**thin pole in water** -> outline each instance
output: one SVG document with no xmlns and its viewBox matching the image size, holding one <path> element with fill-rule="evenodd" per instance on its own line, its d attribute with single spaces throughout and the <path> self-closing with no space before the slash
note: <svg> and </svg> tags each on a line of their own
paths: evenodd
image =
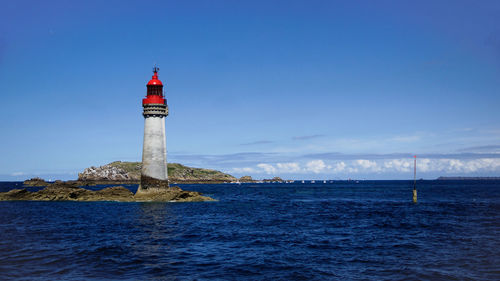
<svg viewBox="0 0 500 281">
<path fill-rule="evenodd" d="M 413 197 L 413 202 L 416 203 L 417 203 L 417 197 L 416 180 L 416 154 L 414 157 L 414 180 Z"/>
</svg>

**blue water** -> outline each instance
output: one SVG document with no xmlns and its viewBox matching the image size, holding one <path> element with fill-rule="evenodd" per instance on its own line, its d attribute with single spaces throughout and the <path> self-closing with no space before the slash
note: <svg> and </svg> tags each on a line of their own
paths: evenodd
<svg viewBox="0 0 500 281">
<path fill-rule="evenodd" d="M 412 183 L 408 181 L 364 181 L 358 182 L 337 181 L 332 183 L 185 185 L 184 189 L 198 190 L 219 200 L 218 202 L 180 203 L 55 202 L 0 202 L 0 279 L 54 280 L 61 279 L 92 280 L 113 279 L 128 280 L 376 280 L 500 280 L 500 181 L 419 181 L 419 203 L 411 204 Z M 4 183 L 0 184 L 0 191 L 5 191 L 21 183 Z M 138 186 L 127 186 L 134 191 Z"/>
</svg>

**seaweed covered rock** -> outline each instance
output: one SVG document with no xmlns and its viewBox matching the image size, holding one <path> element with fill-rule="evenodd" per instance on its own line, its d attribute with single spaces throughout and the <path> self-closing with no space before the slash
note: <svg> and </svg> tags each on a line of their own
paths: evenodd
<svg viewBox="0 0 500 281">
<path fill-rule="evenodd" d="M 189 202 L 214 201 L 214 199 L 202 195 L 201 193 L 192 191 L 184 191 L 178 187 L 174 187 L 158 192 L 142 192 L 135 195 L 125 187 L 119 186 L 105 188 L 97 191 L 93 191 L 79 187 L 74 183 L 58 182 L 48 186 L 41 190 L 35 192 L 31 192 L 25 189 L 14 189 L 7 192 L 0 193 L 0 200 L 5 201 L 17 201 L 21 200 L 28 201 L 107 201 L 130 202 Z"/>
<path fill-rule="evenodd" d="M 24 181 L 23 184 L 23 185 L 28 186 L 46 186 L 50 184 L 43 179 L 38 177 L 35 177 Z"/>
<path fill-rule="evenodd" d="M 209 197 L 204 196 L 199 192 L 191 191 L 187 191 L 183 190 L 178 187 L 174 186 L 167 189 L 158 189 L 142 190 L 141 192 L 137 192 L 134 196 L 134 200 L 140 202 L 165 202 L 163 201 L 172 202 L 191 202 L 212 201 L 216 201 Z"/>
</svg>

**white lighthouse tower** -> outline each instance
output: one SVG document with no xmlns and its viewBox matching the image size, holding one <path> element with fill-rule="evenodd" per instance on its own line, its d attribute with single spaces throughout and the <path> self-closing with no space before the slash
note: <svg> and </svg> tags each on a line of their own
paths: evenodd
<svg viewBox="0 0 500 281">
<path fill-rule="evenodd" d="M 162 191 L 169 188 L 168 180 L 167 160 L 165 126 L 165 119 L 168 114 L 168 106 L 163 94 L 163 84 L 158 78 L 158 74 L 159 68 L 155 66 L 153 69 L 153 74 L 152 78 L 147 84 L 147 96 L 143 100 L 143 115 L 145 120 L 144 127 L 144 136 L 142 160 L 141 183 L 137 192 L 138 193 Z"/>
</svg>

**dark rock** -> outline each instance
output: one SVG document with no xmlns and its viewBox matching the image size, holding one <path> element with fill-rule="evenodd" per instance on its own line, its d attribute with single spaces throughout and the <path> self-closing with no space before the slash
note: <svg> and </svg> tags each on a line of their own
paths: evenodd
<svg viewBox="0 0 500 281">
<path fill-rule="evenodd" d="M 204 196 L 200 192 L 186 191 L 176 187 L 164 189 L 159 192 L 156 190 L 152 192 L 141 192 L 135 195 L 129 190 L 121 186 L 110 187 L 95 191 L 89 190 L 79 187 L 74 183 L 57 182 L 37 192 L 30 192 L 25 189 L 14 189 L 7 192 L 0 193 L 0 200 L 4 201 L 21 200 L 44 201 L 108 201 L 131 202 L 148 202 L 152 201 L 159 202 L 171 201 L 176 202 L 187 202 L 210 201 L 215 201 L 214 199 Z"/>
<path fill-rule="evenodd" d="M 50 184 L 43 179 L 38 177 L 37 177 L 26 180 L 23 183 L 23 185 L 28 186 L 46 186 Z"/>
<path fill-rule="evenodd" d="M 25 199 L 29 197 L 30 192 L 29 192 L 25 189 L 14 189 L 7 192 L 1 193 L 0 194 L 0 199 L 5 200 L 28 200 L 30 199 Z"/>
</svg>

